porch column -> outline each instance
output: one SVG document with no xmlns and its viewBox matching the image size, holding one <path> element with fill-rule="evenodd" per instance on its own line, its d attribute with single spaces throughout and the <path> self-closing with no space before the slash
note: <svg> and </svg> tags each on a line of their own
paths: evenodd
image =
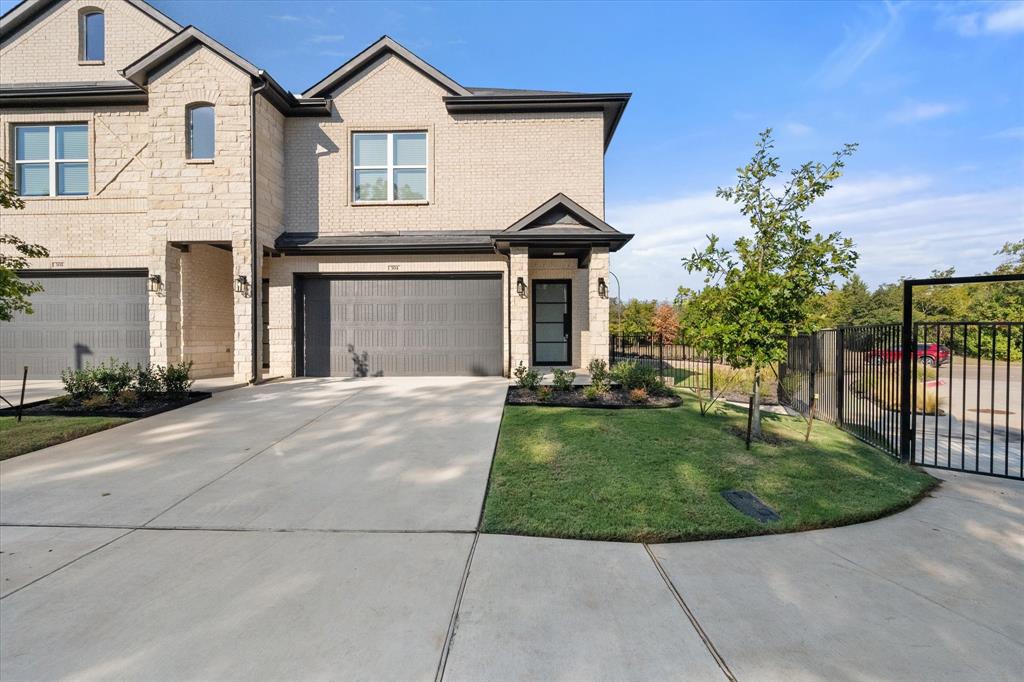
<svg viewBox="0 0 1024 682">
<path fill-rule="evenodd" d="M 511 374 L 519 364 L 530 365 L 530 298 L 532 294 L 530 287 L 528 247 L 514 246 L 510 248 L 509 283 L 509 314 Z M 517 291 L 517 283 L 520 277 L 527 285 L 527 291 L 521 296 Z"/>
<path fill-rule="evenodd" d="M 588 272 L 589 343 L 589 348 L 583 350 L 584 359 L 588 364 L 590 359 L 597 358 L 609 362 L 609 321 L 610 307 L 607 295 L 603 297 L 599 295 L 599 280 L 603 279 L 606 285 L 609 286 L 609 253 L 607 247 L 592 247 Z"/>
<path fill-rule="evenodd" d="M 168 365 L 178 363 L 181 359 L 181 297 L 180 252 L 161 239 L 154 247 L 154 252 L 148 268 L 150 276 L 157 275 L 161 280 L 161 286 L 156 290 L 147 283 L 148 289 L 150 352 L 150 364 Z"/>
<path fill-rule="evenodd" d="M 248 240 L 234 240 L 232 246 L 233 273 L 232 279 L 234 318 L 234 341 L 233 348 L 234 380 L 239 383 L 259 380 L 262 363 L 261 355 L 262 345 L 259 338 L 253 338 L 253 327 L 254 313 L 258 330 L 261 316 L 262 268 L 262 257 L 257 258 L 256 264 L 257 268 L 255 282 L 253 279 L 251 254 Z M 240 276 L 244 276 L 248 284 L 242 292 L 234 291 L 236 279 Z M 252 355 L 254 342 L 256 346 L 257 358 L 257 376 L 253 378 Z"/>
</svg>

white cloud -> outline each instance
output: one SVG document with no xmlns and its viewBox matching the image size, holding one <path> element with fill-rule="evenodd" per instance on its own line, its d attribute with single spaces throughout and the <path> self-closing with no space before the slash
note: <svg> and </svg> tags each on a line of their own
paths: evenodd
<svg viewBox="0 0 1024 682">
<path fill-rule="evenodd" d="M 797 122 L 790 122 L 783 126 L 784 131 L 795 137 L 802 137 L 810 134 L 814 131 L 812 127 L 803 123 Z"/>
<path fill-rule="evenodd" d="M 313 44 L 338 43 L 344 40 L 344 36 L 341 34 L 322 34 L 320 35 L 314 35 L 307 38 L 306 42 Z"/>
<path fill-rule="evenodd" d="M 992 135 L 991 137 L 1002 139 L 1024 139 L 1024 126 L 1014 127 L 1002 130 Z"/>
<path fill-rule="evenodd" d="M 897 123 L 910 123 L 933 119 L 955 112 L 959 107 L 953 104 L 938 102 L 923 102 L 909 101 L 902 107 L 890 113 L 888 118 Z"/>
<path fill-rule="evenodd" d="M 874 53 L 880 49 L 886 41 L 899 27 L 899 6 L 886 2 L 885 7 L 887 15 L 884 24 L 865 31 L 846 27 L 846 35 L 842 42 L 828 55 L 813 79 L 820 85 L 829 89 L 840 87 L 846 83 Z"/>
<path fill-rule="evenodd" d="M 872 286 L 904 276 L 927 276 L 932 270 L 955 266 L 959 273 L 972 274 L 992 269 L 998 260 L 992 255 L 1004 242 L 1020 238 L 1024 231 L 1024 187 L 1018 186 L 979 192 L 950 193 L 937 190 L 928 176 L 900 175 L 841 180 L 808 214 L 818 232 L 838 230 L 853 239 L 861 256 L 858 271 Z M 622 251 L 612 255 L 612 268 L 621 279 L 624 297 L 671 299 L 679 285 L 698 287 L 703 283 L 698 275 L 688 275 L 680 261 L 706 243 L 705 234 L 716 233 L 729 246 L 736 237 L 748 230 L 748 224 L 735 206 L 709 193 L 653 202 L 609 207 L 608 220 L 619 229 L 637 235 Z"/>
<path fill-rule="evenodd" d="M 940 23 L 950 27 L 962 36 L 972 37 L 995 34 L 1011 34 L 1024 32 L 1024 2 L 991 2 L 984 4 L 985 10 L 963 13 L 951 13 L 942 17 Z"/>
<path fill-rule="evenodd" d="M 301 17 L 293 15 L 283 14 L 285 15 L 269 15 L 271 19 L 282 22 L 298 22 L 303 21 Z"/>
</svg>

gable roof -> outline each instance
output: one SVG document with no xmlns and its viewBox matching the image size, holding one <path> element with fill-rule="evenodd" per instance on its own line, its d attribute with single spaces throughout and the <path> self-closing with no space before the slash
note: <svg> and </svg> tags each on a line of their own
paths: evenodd
<svg viewBox="0 0 1024 682">
<path fill-rule="evenodd" d="M 623 234 L 564 194 L 558 193 L 504 230 L 502 234 L 537 231 L 533 233 L 575 233 L 596 231 L 605 233 Z"/>
<path fill-rule="evenodd" d="M 0 17 L 0 43 L 31 23 L 47 11 L 65 0 L 23 0 Z M 124 0 L 129 4 L 169 30 L 176 32 L 181 31 L 183 27 L 143 0 Z"/>
<path fill-rule="evenodd" d="M 394 54 L 455 95 L 470 95 L 470 91 L 416 55 L 386 34 L 317 83 L 312 86 L 302 94 L 306 97 L 327 97 L 339 87 L 361 73 L 383 55 Z"/>
<path fill-rule="evenodd" d="M 322 98 L 298 98 L 286 90 L 264 70 L 260 69 L 231 50 L 195 27 L 189 25 L 120 71 L 121 75 L 139 87 L 146 87 L 155 72 L 178 59 L 196 46 L 205 47 L 250 76 L 254 82 L 261 83 L 265 86 L 262 91 L 270 102 L 286 115 L 311 116 L 325 116 L 330 114 L 330 102 Z"/>
</svg>

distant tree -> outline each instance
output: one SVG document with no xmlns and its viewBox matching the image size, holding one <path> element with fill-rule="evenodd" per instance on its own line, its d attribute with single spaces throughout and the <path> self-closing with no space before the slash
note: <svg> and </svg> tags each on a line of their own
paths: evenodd
<svg viewBox="0 0 1024 682">
<path fill-rule="evenodd" d="M 652 324 L 653 332 L 660 341 L 665 344 L 669 344 L 674 343 L 678 336 L 680 325 L 678 309 L 666 303 L 661 303 L 655 310 L 652 319 Z"/>
<path fill-rule="evenodd" d="M 623 309 L 620 324 L 620 334 L 649 334 L 653 332 L 653 319 L 656 306 L 656 301 L 642 301 L 633 298 Z"/>
<path fill-rule="evenodd" d="M 705 291 L 690 304 L 698 303 L 693 315 L 711 341 L 719 346 L 731 364 L 738 367 L 754 367 L 752 432 L 760 437 L 760 397 L 763 368 L 785 359 L 786 336 L 810 328 L 811 306 L 833 287 L 834 280 L 852 275 L 858 256 L 851 241 L 837 232 L 816 235 L 804 213 L 841 175 L 847 157 L 853 154 L 857 145 L 847 145 L 834 154 L 830 163 L 806 163 L 793 171 L 778 193 L 773 188 L 782 168 L 774 154 L 774 141 L 769 129 L 760 134 L 752 160 L 739 170 L 736 186 L 718 189 L 716 195 L 737 205 L 750 224 L 751 234 L 736 239 L 731 250 L 721 247 L 717 236 L 709 234 L 706 249 L 696 251 L 682 262 L 688 271 L 705 273 Z"/>
<path fill-rule="evenodd" d="M 18 277 L 17 272 L 26 268 L 29 263 L 28 259 L 48 257 L 49 253 L 45 247 L 28 243 L 14 235 L 0 233 L 0 321 L 10 321 L 16 312 L 32 313 L 32 309 L 29 299 L 32 294 L 43 289 L 38 283 L 25 281 Z M 22 209 L 25 203 L 17 194 L 14 187 L 13 177 L 6 162 L 0 158 L 0 209 Z"/>
</svg>

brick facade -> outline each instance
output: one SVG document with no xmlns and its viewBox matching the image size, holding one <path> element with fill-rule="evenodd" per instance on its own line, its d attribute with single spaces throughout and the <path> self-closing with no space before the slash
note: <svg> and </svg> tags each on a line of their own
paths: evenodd
<svg viewBox="0 0 1024 682">
<path fill-rule="evenodd" d="M 278 236 L 286 231 L 321 233 L 474 230 L 497 233 L 560 191 L 599 217 L 604 214 L 604 119 L 601 111 L 449 114 L 443 102 L 446 90 L 395 54 L 384 56 L 332 94 L 333 112 L 330 118 L 287 117 L 262 94 L 254 95 L 251 75 L 212 50 L 197 44 L 149 77 L 147 105 L 0 109 L 0 158 L 13 159 L 13 126 L 24 123 L 85 123 L 89 129 L 89 196 L 27 199 L 24 210 L 0 212 L 3 229 L 50 248 L 51 257 L 32 264 L 37 269 L 145 268 L 161 278 L 162 288 L 150 293 L 150 358 L 156 364 L 192 360 L 197 377 L 231 374 L 239 381 L 252 379 L 252 349 L 262 353 L 261 278 L 270 279 L 268 332 L 271 376 L 292 374 L 294 275 L 302 273 L 404 273 L 501 272 L 508 297 L 503 299 L 505 371 L 531 360 L 530 290 L 524 299 L 515 292 L 515 279 L 571 279 L 573 296 L 572 364 L 582 368 L 593 357 L 607 357 L 608 302 L 597 295 L 597 278 L 608 276 L 608 249 L 594 248 L 588 268 L 578 268 L 576 258 L 530 259 L 526 247 L 513 247 L 511 254 L 269 257 Z M 0 80 L 3 84 L 121 80 L 118 71 L 171 36 L 169 29 L 119 0 L 67 0 L 0 45 Z M 351 137 L 354 131 L 425 130 L 428 134 L 428 200 L 413 205 L 355 206 L 351 199 Z M 186 159 L 186 108 L 197 101 L 215 105 L 215 157 L 211 162 Z M 79 12 L 85 7 L 99 7 L 106 13 L 106 58 L 103 65 L 79 65 L 77 52 Z M 248 291 L 234 292 L 239 275 L 250 281 Z"/>
</svg>

